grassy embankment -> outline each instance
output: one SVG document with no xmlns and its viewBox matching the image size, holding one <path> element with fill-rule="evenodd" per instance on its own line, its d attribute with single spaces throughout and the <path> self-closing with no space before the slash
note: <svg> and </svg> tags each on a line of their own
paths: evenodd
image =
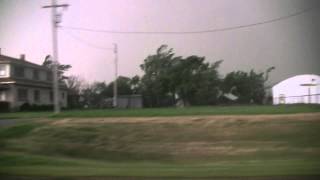
<svg viewBox="0 0 320 180">
<path fill-rule="evenodd" d="M 320 112 L 320 105 L 282 105 L 274 106 L 270 105 L 258 106 L 251 105 L 253 106 L 211 106 L 197 107 L 175 108 L 154 108 L 132 109 L 110 109 L 88 110 L 68 110 L 64 111 L 58 115 L 55 115 L 51 112 L 26 112 L 4 113 L 0 113 L 0 119 L 34 118 L 44 118 L 51 117 L 55 118 L 72 117 L 86 118 L 87 117 L 140 117 L 179 116 L 202 115 L 246 115 L 269 114 L 287 114 L 315 112 Z"/>
<path fill-rule="evenodd" d="M 204 116 L 192 117 L 164 117 L 142 118 L 112 118 L 84 119 L 71 118 L 63 119 L 57 118 L 41 119 L 30 121 L 23 121 L 13 126 L 0 128 L 0 173 L 6 177 L 14 176 L 51 177 L 86 178 L 93 177 L 123 177 L 129 179 L 135 177 L 156 178 L 184 178 L 188 177 L 192 179 L 212 177 L 269 177 L 273 179 L 287 177 L 301 177 L 301 179 L 320 178 L 320 116 L 318 112 L 312 115 L 247 116 L 213 117 Z M 170 115 L 177 115 L 183 110 L 177 109 L 178 113 Z M 114 113 L 123 110 L 113 110 Z M 206 113 L 207 107 L 202 110 Z M 134 111 L 128 110 L 129 114 Z M 264 114 L 269 111 L 263 110 Z M 70 116 L 65 114 L 61 116 Z"/>
</svg>

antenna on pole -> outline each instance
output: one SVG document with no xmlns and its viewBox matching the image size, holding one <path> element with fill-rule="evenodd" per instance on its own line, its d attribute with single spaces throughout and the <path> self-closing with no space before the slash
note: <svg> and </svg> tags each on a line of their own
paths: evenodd
<svg viewBox="0 0 320 180">
<path fill-rule="evenodd" d="M 315 80 L 316 79 L 311 79 L 311 83 L 308 83 L 300 84 L 300 86 L 308 87 L 308 104 L 309 104 L 313 103 L 311 101 L 311 87 L 317 86 L 319 84 L 313 83 Z"/>
<path fill-rule="evenodd" d="M 41 8 L 51 8 L 52 20 L 52 42 L 53 54 L 52 58 L 53 64 L 53 80 L 54 108 L 54 113 L 58 114 L 59 112 L 60 114 L 59 92 L 59 86 L 58 67 L 59 62 L 58 59 L 58 33 L 57 31 L 58 25 L 61 21 L 61 17 L 62 15 L 61 13 L 57 13 L 57 8 L 63 8 L 65 9 L 70 5 L 66 4 L 62 4 L 58 5 L 56 1 L 57 0 L 52 0 L 52 4 L 50 5 L 44 6 Z"/>
</svg>

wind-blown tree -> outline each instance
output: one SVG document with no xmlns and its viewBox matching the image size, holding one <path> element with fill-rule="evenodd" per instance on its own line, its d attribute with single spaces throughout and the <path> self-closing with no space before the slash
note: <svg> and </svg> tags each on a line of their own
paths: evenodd
<svg viewBox="0 0 320 180">
<path fill-rule="evenodd" d="M 76 76 L 69 76 L 67 80 L 66 79 L 66 84 L 69 91 L 70 92 L 74 94 L 80 94 L 81 89 L 83 86 L 84 79 L 83 81 L 80 77 Z"/>
<path fill-rule="evenodd" d="M 264 100 L 265 94 L 265 83 L 268 79 L 269 73 L 275 68 L 273 67 L 267 69 L 266 73 L 257 73 L 253 70 L 249 71 L 251 72 L 237 71 L 231 72 L 226 75 L 224 79 L 222 88 L 224 92 L 229 92 L 232 90 L 233 94 L 239 97 L 237 101 L 239 103 L 251 103 L 262 104 Z"/>
<path fill-rule="evenodd" d="M 57 68 L 59 80 L 62 81 L 68 79 L 68 77 L 64 75 L 65 72 L 69 70 L 72 66 L 67 64 L 66 65 L 62 64 L 58 64 Z M 42 66 L 44 66 L 52 70 L 53 70 L 54 62 L 51 60 L 50 55 L 47 55 L 45 58 L 44 62 L 43 62 Z"/>
<path fill-rule="evenodd" d="M 84 88 L 81 91 L 81 104 L 85 107 L 95 107 L 97 102 L 94 101 L 96 101 L 95 94 L 96 96 L 96 92 L 94 92 L 92 85 L 86 84 Z"/>
<path fill-rule="evenodd" d="M 129 83 L 132 91 L 132 94 L 140 94 L 141 92 L 141 78 L 137 75 L 133 77 L 132 77 Z"/>
<path fill-rule="evenodd" d="M 204 57 L 192 56 L 185 58 L 179 57 L 181 56 L 175 57 L 172 49 L 168 49 L 168 45 L 161 45 L 158 49 L 156 54 L 147 57 L 141 67 L 145 74 L 143 76 L 141 80 L 142 92 L 147 106 L 157 106 L 172 105 L 179 101 L 179 105 L 185 106 L 191 104 L 215 104 L 217 100 L 219 78 L 217 69 L 222 61 L 219 61 L 213 64 L 206 63 Z"/>
<path fill-rule="evenodd" d="M 128 95 L 132 94 L 131 83 L 131 79 L 128 77 L 123 76 L 119 76 L 117 79 L 117 91 L 118 95 Z M 112 97 L 113 95 L 114 82 L 110 82 L 112 83 L 109 83 L 106 90 L 106 94 L 108 97 Z"/>
<path fill-rule="evenodd" d="M 223 61 L 218 61 L 213 64 L 206 63 L 204 57 L 192 56 L 182 59 L 180 58 L 178 63 L 176 63 L 172 70 L 172 75 L 173 79 L 172 83 L 174 86 L 174 92 L 178 95 L 179 99 L 182 103 L 183 107 L 190 104 L 199 105 L 217 104 L 217 97 L 219 90 L 218 86 L 220 81 L 217 69 L 222 62 Z"/>
<path fill-rule="evenodd" d="M 83 99 L 83 103 L 91 108 L 100 108 L 108 106 L 108 102 L 106 100 L 109 98 L 113 97 L 113 88 L 112 83 L 109 83 L 108 85 L 104 82 L 94 82 L 94 83 L 87 85 L 87 87 L 83 89 L 81 95 Z"/>
<path fill-rule="evenodd" d="M 86 86 L 88 87 L 83 88 L 81 92 L 81 95 L 83 100 L 83 104 L 85 104 L 92 108 L 99 108 L 108 106 L 108 102 L 106 100 L 113 97 L 113 94 L 114 82 L 109 82 L 111 83 L 107 84 L 104 82 L 95 82 L 92 84 Z M 123 76 L 119 76 L 117 80 L 117 87 L 118 95 L 130 95 L 134 93 L 131 83 L 132 83 L 132 79 Z M 138 77 L 135 78 L 135 82 L 136 81 Z"/>
<path fill-rule="evenodd" d="M 145 105 L 153 107 L 156 106 L 165 106 L 170 104 L 170 99 L 174 97 L 174 93 L 170 95 L 170 91 L 172 91 L 171 74 L 171 68 L 172 66 L 174 53 L 172 53 L 173 49 L 168 49 L 168 45 L 161 45 L 157 50 L 156 54 L 148 56 L 144 61 L 144 64 L 140 65 L 141 69 L 145 72 L 141 80 L 141 87 Z"/>
<path fill-rule="evenodd" d="M 68 107 L 71 108 L 75 108 L 80 106 L 80 102 L 79 104 L 81 89 L 83 88 L 84 84 L 84 82 L 80 77 L 76 76 L 70 76 L 65 80 L 68 92 Z"/>
<path fill-rule="evenodd" d="M 195 81 L 200 83 L 198 85 L 196 88 L 196 92 L 192 101 L 193 104 L 202 105 L 214 105 L 218 103 L 218 98 L 220 90 L 220 86 L 221 82 L 218 71 L 217 69 L 218 69 L 220 65 L 223 61 L 222 60 L 218 61 L 214 62 L 216 63 L 210 64 L 206 63 L 202 70 L 200 71 L 199 72 L 199 78 Z"/>
</svg>

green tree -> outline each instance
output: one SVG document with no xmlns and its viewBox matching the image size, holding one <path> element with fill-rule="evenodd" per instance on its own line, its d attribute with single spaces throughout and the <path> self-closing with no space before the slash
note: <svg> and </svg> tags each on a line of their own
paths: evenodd
<svg viewBox="0 0 320 180">
<path fill-rule="evenodd" d="M 161 45 L 157 50 L 156 54 L 148 56 L 144 61 L 144 63 L 139 67 L 143 70 L 145 74 L 141 77 L 141 87 L 142 93 L 144 100 L 145 105 L 153 107 L 158 106 L 163 106 L 168 105 L 173 96 L 175 95 L 169 92 L 172 91 L 171 70 L 173 59 L 174 54 L 172 49 L 168 49 L 168 45 Z"/>
<path fill-rule="evenodd" d="M 220 65 L 223 61 L 221 60 L 211 64 L 212 65 L 207 64 L 205 69 L 201 72 L 200 82 L 197 88 L 197 90 L 195 94 L 194 104 L 203 105 L 214 105 L 218 103 L 221 81 L 217 68 L 218 69 Z"/>
<path fill-rule="evenodd" d="M 228 92 L 232 91 L 233 94 L 239 97 L 238 102 L 239 103 L 253 103 L 262 104 L 264 100 L 265 94 L 265 83 L 268 79 L 269 74 L 274 68 L 275 67 L 271 67 L 266 70 L 266 73 L 257 73 L 253 70 L 249 71 L 251 72 L 237 71 L 231 72 L 226 75 L 224 79 L 222 88 L 224 92 Z"/>
<path fill-rule="evenodd" d="M 82 104 L 86 105 L 91 108 L 99 108 L 103 106 L 104 102 L 107 97 L 106 93 L 105 95 L 105 90 L 107 89 L 107 85 L 103 82 L 95 82 L 93 83 L 88 85 L 84 88 L 82 89 L 81 94 L 82 100 Z"/>
<path fill-rule="evenodd" d="M 111 82 L 107 84 L 104 82 L 94 82 L 94 83 L 87 85 L 84 89 L 83 87 L 81 91 L 82 103 L 87 105 L 92 108 L 100 108 L 109 106 L 107 99 L 112 98 L 114 94 L 113 95 L 114 82 Z M 128 77 L 123 76 L 119 76 L 117 80 L 117 85 L 118 95 L 130 95 L 135 93 L 134 90 L 138 91 L 139 87 L 139 77 L 137 76 L 133 77 L 132 79 Z"/>
<path fill-rule="evenodd" d="M 132 91 L 132 94 L 140 94 L 141 92 L 141 80 L 139 76 L 137 75 L 133 77 L 132 77 L 129 83 Z"/>
<path fill-rule="evenodd" d="M 80 94 L 81 88 L 83 87 L 84 79 L 83 81 L 80 77 L 76 76 L 69 76 L 67 80 L 66 81 L 66 85 L 68 89 L 68 92 L 74 94 Z"/>
<path fill-rule="evenodd" d="M 129 95 L 133 93 L 133 91 L 131 85 L 131 79 L 128 77 L 123 76 L 119 76 L 117 79 L 117 89 L 118 95 Z M 113 94 L 114 82 L 110 82 L 112 83 L 109 83 L 106 89 L 106 93 L 105 94 L 109 97 L 113 97 Z"/>
<path fill-rule="evenodd" d="M 217 69 L 222 61 L 219 61 L 213 64 L 206 63 L 204 57 L 192 56 L 184 58 L 175 56 L 172 49 L 169 49 L 167 45 L 161 45 L 158 49 L 156 54 L 147 57 L 141 67 L 144 72 L 144 74 L 141 80 L 142 92 L 145 100 L 149 106 L 155 106 L 172 105 L 177 102 L 183 106 L 191 104 L 214 104 L 217 102 L 218 86 L 219 82 L 220 82 Z"/>
<path fill-rule="evenodd" d="M 68 92 L 68 107 L 71 108 L 76 108 L 80 106 L 80 95 L 82 87 L 83 87 L 84 81 L 77 76 L 69 76 L 68 79 L 65 80 Z"/>
<path fill-rule="evenodd" d="M 179 98 L 182 102 L 184 106 L 189 104 L 200 105 L 217 104 L 217 98 L 219 87 L 219 82 L 220 82 L 218 73 L 217 69 L 222 62 L 223 61 L 218 61 L 213 64 L 206 63 L 204 57 L 193 56 L 189 56 L 189 57 L 179 60 L 179 63 L 176 63 L 172 71 L 173 82 L 175 91 Z"/>
<path fill-rule="evenodd" d="M 65 72 L 69 70 L 72 66 L 67 64 L 66 65 L 62 64 L 58 64 L 57 71 L 58 69 L 58 76 L 61 82 L 62 81 L 68 79 L 68 77 L 64 75 Z M 42 66 L 44 66 L 52 70 L 53 70 L 53 68 L 54 62 L 51 60 L 50 55 L 47 55 L 45 58 L 44 62 L 43 62 Z"/>
</svg>

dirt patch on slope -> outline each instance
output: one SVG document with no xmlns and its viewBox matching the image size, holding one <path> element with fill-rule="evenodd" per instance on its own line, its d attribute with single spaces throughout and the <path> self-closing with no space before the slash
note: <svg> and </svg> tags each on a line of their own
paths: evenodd
<svg viewBox="0 0 320 180">
<path fill-rule="evenodd" d="M 142 152 L 154 154 L 164 153 L 166 155 L 183 159 L 203 157 L 236 156 L 249 156 L 261 153 L 272 154 L 287 152 L 294 154 L 320 154 L 320 148 L 311 146 L 301 146 L 306 139 L 296 142 L 296 136 L 301 139 L 301 135 L 306 135 L 311 136 L 312 129 L 309 130 L 309 124 L 318 126 L 320 122 L 320 113 L 306 113 L 304 114 L 276 115 L 246 115 L 192 116 L 166 117 L 121 117 L 99 118 L 66 118 L 50 122 L 50 126 L 58 128 L 62 127 L 73 128 L 91 127 L 101 129 L 93 132 L 98 134 L 97 137 L 103 137 L 101 148 L 113 151 L 127 151 L 133 153 L 142 153 Z M 104 130 L 105 127 L 111 127 L 111 129 Z M 112 126 L 116 129 L 112 131 Z M 109 132 L 109 136 L 105 135 Z M 107 145 L 102 144 L 108 142 Z M 313 133 L 313 136 L 318 134 Z M 300 121 L 306 123 L 299 123 Z"/>
<path fill-rule="evenodd" d="M 220 121 L 233 123 L 237 121 L 241 122 L 242 121 L 247 121 L 254 122 L 276 120 L 290 120 L 313 121 L 320 121 L 320 113 L 299 113 L 301 114 L 279 115 L 226 115 L 204 116 L 188 116 L 166 117 L 117 117 L 95 118 L 66 118 L 52 122 L 52 125 L 65 125 L 88 124 L 120 123 L 168 123 L 184 124 L 189 123 L 204 123 L 208 125 L 212 123 L 216 123 Z"/>
</svg>

